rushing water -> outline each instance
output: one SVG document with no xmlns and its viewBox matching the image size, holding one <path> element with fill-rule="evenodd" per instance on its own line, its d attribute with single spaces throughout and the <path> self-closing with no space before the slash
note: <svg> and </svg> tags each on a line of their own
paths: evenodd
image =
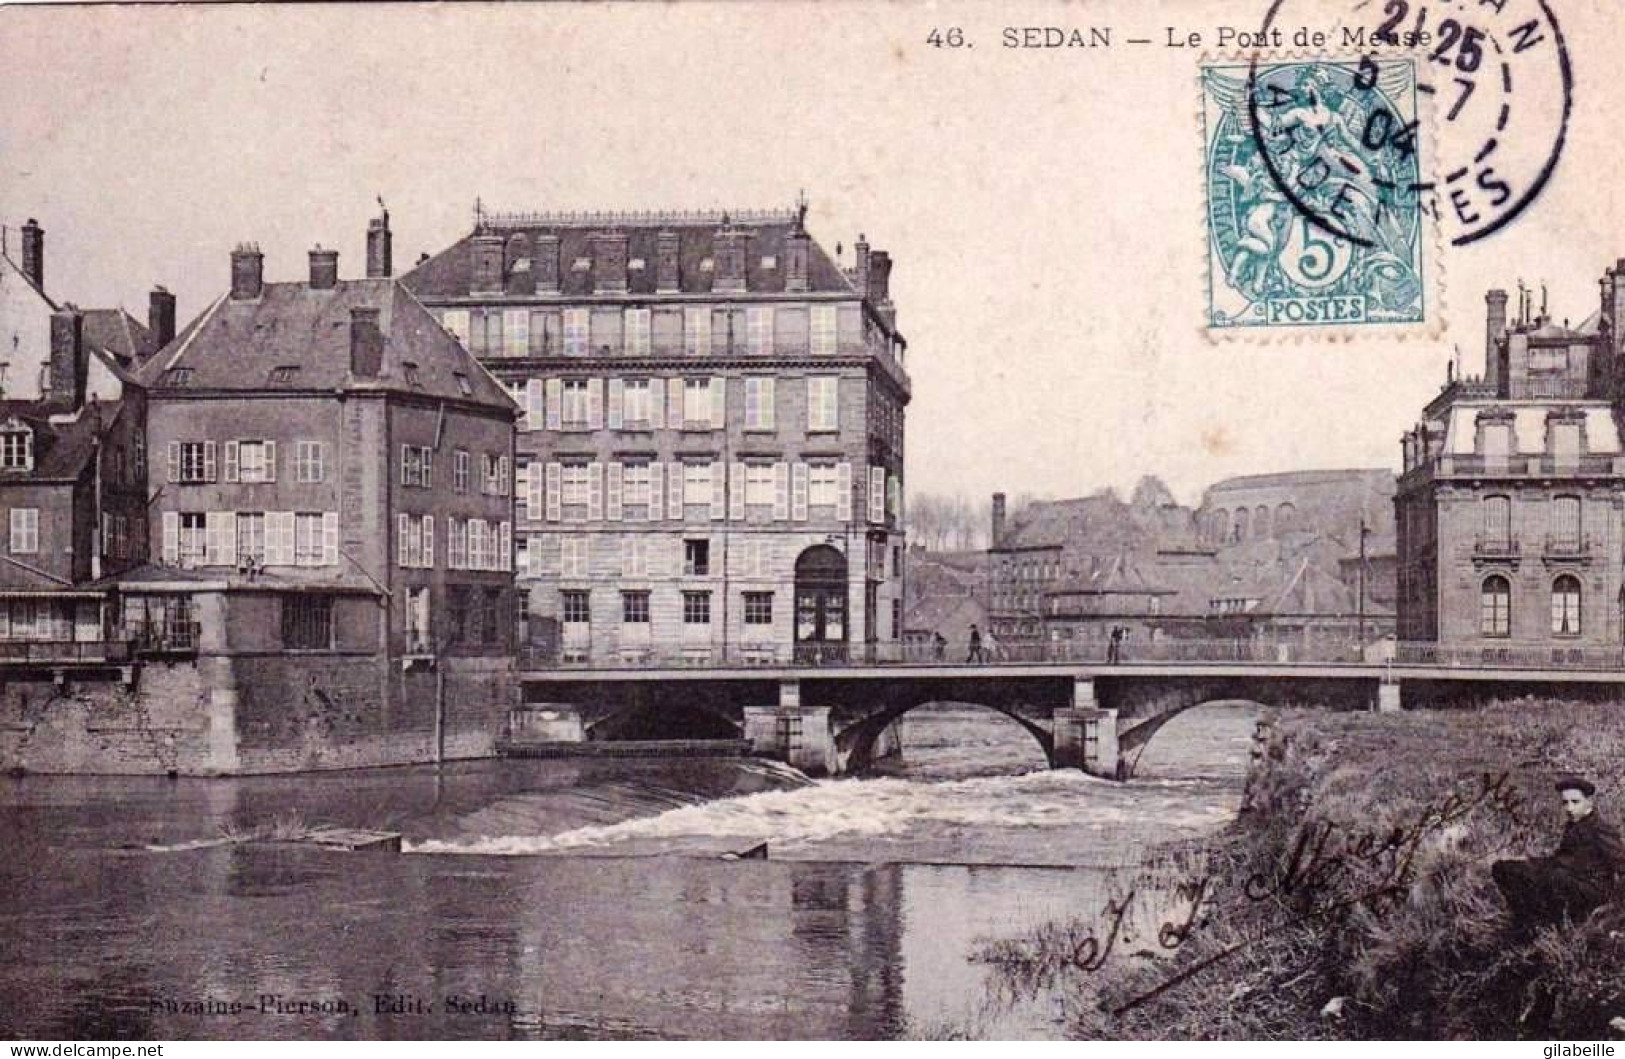
<svg viewBox="0 0 1625 1059">
<path fill-rule="evenodd" d="M 813 782 L 773 763 L 727 760 L 488 761 L 343 774 L 213 781 L 31 777 L 0 782 L 0 1031 L 10 1037 L 298 1038 L 567 1037 L 871 1038 L 956 1032 L 1025 1037 L 1059 1036 L 1065 1026 L 1060 996 L 996 1005 L 987 967 L 971 958 L 984 944 L 1102 907 L 1113 867 L 1134 865 L 1148 845 L 1217 828 L 1235 812 L 1253 721 L 1248 710 L 1207 707 L 1176 719 L 1150 744 L 1135 782 L 1123 786 L 1044 768 L 1040 750 L 1016 724 L 989 712 L 917 712 L 905 720 L 905 754 L 868 778 Z M 344 854 L 291 845 L 218 843 L 220 837 L 282 820 L 399 830 L 408 852 Z M 771 860 L 738 862 L 723 855 L 766 841 Z M 466 998 L 466 1011 L 447 1010 L 450 995 Z"/>
</svg>

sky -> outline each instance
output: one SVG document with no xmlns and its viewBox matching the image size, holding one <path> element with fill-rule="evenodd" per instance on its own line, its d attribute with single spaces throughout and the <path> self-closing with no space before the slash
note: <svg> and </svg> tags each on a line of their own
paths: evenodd
<svg viewBox="0 0 1625 1059">
<path fill-rule="evenodd" d="M 1122 38 L 1258 23 L 1258 0 L 1014 4 L 772 4 L 744 1 L 712 4 L 0 7 L 8 90 L 0 96 L 0 212 L 15 259 L 17 226 L 32 216 L 46 228 L 48 293 L 86 307 L 123 304 L 144 320 L 147 290 L 161 282 L 177 295 L 183 324 L 226 288 L 230 247 L 257 241 L 270 279 L 301 279 L 313 244 L 339 248 L 341 275 L 362 273 L 365 226 L 381 194 L 391 213 L 397 271 L 467 234 L 476 197 L 492 209 L 543 210 L 788 207 L 805 190 L 812 233 L 830 251 L 862 234 L 894 256 L 892 287 L 914 387 L 907 418 L 909 492 L 1074 496 L 1158 474 L 1187 503 L 1225 476 L 1311 468 L 1396 466 L 1400 436 L 1439 387 L 1456 346 L 1468 371 L 1482 370 L 1484 289 L 1546 282 L 1554 319 L 1591 314 L 1602 268 L 1625 254 L 1617 60 L 1625 35 L 1609 0 L 1553 0 L 1574 65 L 1574 104 L 1565 148 L 1544 194 L 1496 236 L 1437 255 L 1443 302 L 1433 336 L 1299 334 L 1284 342 L 1212 342 L 1202 329 L 1206 271 L 1198 50 L 1122 47 Z M 1110 26 L 1119 43 L 1110 49 L 1002 49 L 1004 26 Z M 959 25 L 973 48 L 932 48 L 928 34 Z M 1314 15 L 1364 0 L 1296 0 Z"/>
</svg>

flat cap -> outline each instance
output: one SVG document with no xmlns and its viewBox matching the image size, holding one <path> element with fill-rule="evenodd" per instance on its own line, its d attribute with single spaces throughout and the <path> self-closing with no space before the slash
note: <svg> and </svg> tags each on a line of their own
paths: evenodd
<svg viewBox="0 0 1625 1059">
<path fill-rule="evenodd" d="M 1568 790 L 1578 790 L 1588 798 L 1594 796 L 1596 788 L 1594 784 L 1585 778 L 1575 774 L 1566 774 L 1559 777 L 1553 786 L 1560 792 Z"/>
</svg>

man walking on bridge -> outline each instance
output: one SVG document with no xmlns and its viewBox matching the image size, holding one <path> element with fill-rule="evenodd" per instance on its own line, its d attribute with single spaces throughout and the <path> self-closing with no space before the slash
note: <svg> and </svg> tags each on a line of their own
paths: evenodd
<svg viewBox="0 0 1625 1059">
<path fill-rule="evenodd" d="M 1581 921 L 1597 907 L 1621 898 L 1621 887 L 1625 880 L 1625 845 L 1618 830 L 1600 817 L 1594 806 L 1595 786 L 1580 776 L 1564 776 L 1555 783 L 1569 819 L 1556 851 L 1551 856 L 1495 862 L 1491 875 L 1505 898 L 1516 930 L 1529 932 L 1549 924 Z"/>
<path fill-rule="evenodd" d="M 969 637 L 969 650 L 967 658 L 967 664 L 974 664 L 985 663 L 985 659 L 982 644 L 982 635 L 977 625 L 973 623 L 970 628 Z"/>
</svg>

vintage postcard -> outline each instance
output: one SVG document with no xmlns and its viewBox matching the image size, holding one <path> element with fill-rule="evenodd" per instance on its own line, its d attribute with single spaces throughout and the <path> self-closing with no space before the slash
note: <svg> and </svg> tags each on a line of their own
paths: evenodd
<svg viewBox="0 0 1625 1059">
<path fill-rule="evenodd" d="M 1550 1055 L 1612 1056 L 1625 1040 L 1625 143 L 1625 23 L 1608 0 L 1131 0 L 902 3 L 0 5 L 8 90 L 0 98 L 0 963 L 0 1031 L 17 1055 L 147 1054 L 247 1040 L 1166 1040 L 1541 1041 Z"/>
</svg>

